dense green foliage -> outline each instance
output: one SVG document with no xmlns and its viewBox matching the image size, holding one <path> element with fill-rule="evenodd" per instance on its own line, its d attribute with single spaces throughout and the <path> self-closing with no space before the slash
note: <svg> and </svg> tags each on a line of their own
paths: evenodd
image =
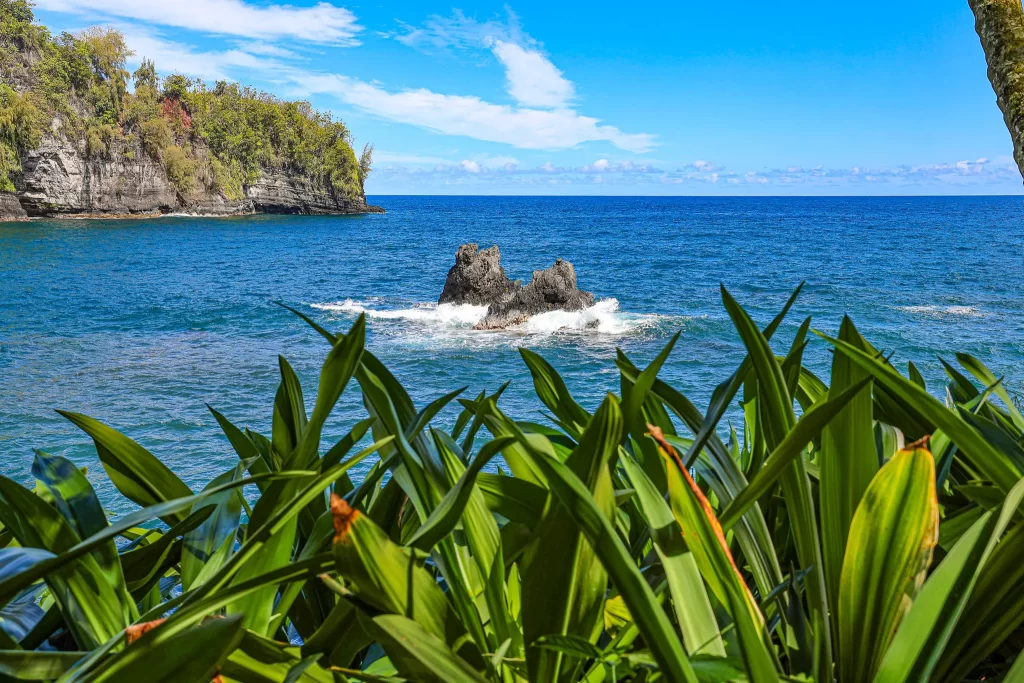
<svg viewBox="0 0 1024 683">
<path fill-rule="evenodd" d="M 1019 511 L 1024 492 L 1024 418 L 999 379 L 974 357 L 960 354 L 938 401 L 913 365 L 902 375 L 845 320 L 835 339 L 819 334 L 835 351 L 829 384 L 802 365 L 811 321 L 804 321 L 780 357 L 769 346 L 797 295 L 763 331 L 723 288 L 723 302 L 749 355 L 714 391 L 706 413 L 658 377 L 678 337 L 643 370 L 619 352 L 620 395 L 608 395 L 594 412 L 577 403 L 554 368 L 533 352 L 521 350 L 548 423 L 512 420 L 498 407 L 503 388 L 468 399 L 454 392 L 418 409 L 395 377 L 365 347 L 365 318 L 337 335 L 306 319 L 325 338 L 327 352 L 311 414 L 295 371 L 283 358 L 269 435 L 239 427 L 211 408 L 239 462 L 196 493 L 139 443 L 84 414 L 61 413 L 93 439 L 104 470 L 118 490 L 142 509 L 109 523 L 84 472 L 63 458 L 39 452 L 33 466 L 34 490 L 0 476 L 0 674 L 31 680 L 92 681 L 274 682 L 399 681 L 529 683 L 631 681 L 838 681 L 842 683 L 986 680 L 1021 681 L 1024 674 L 1024 524 Z M 324 423 L 354 378 L 368 415 L 337 443 L 321 445 Z M 450 430 L 431 425 L 456 398 L 462 409 Z M 736 406 L 743 426 L 722 439 L 721 419 Z M 347 472 L 379 456 L 360 482 Z"/>
<path fill-rule="evenodd" d="M 302 174 L 318 185 L 348 196 L 360 193 L 371 162 L 370 148 L 357 160 L 348 129 L 329 115 L 316 111 L 306 102 L 286 102 L 266 93 L 222 81 L 209 90 L 203 81 L 174 74 L 161 81 L 152 62 L 144 59 L 133 75 L 124 68 L 131 53 L 118 30 L 94 27 L 73 35 L 52 36 L 46 28 L 35 23 L 28 0 L 0 0 L 0 180 L 0 189 L 13 189 L 12 180 L 20 170 L 20 154 L 36 145 L 55 118 L 63 136 L 82 141 L 85 153 L 94 158 L 132 157 L 139 150 L 164 164 L 169 180 L 184 196 L 196 190 L 219 191 L 231 200 L 241 198 L 243 185 L 255 183 L 263 169 L 278 168 Z"/>
</svg>

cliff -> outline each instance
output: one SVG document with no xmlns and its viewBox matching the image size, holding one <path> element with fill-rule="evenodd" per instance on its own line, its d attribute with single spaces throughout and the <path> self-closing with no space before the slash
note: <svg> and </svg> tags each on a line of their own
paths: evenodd
<svg viewBox="0 0 1024 683">
<path fill-rule="evenodd" d="M 30 0 L 0 0 L 0 219 L 76 215 L 150 215 L 174 212 L 221 215 L 257 213 L 345 214 L 383 211 L 366 203 L 363 187 L 372 163 L 372 146 L 366 144 L 360 157 L 355 154 L 352 135 L 344 123 L 302 101 L 286 101 L 264 92 L 222 80 L 212 84 L 175 73 L 162 78 L 151 61 L 144 58 L 134 74 L 125 69 L 132 54 L 118 30 L 99 27 L 57 36 L 35 21 Z"/>
<path fill-rule="evenodd" d="M 124 142 L 109 155 L 89 157 L 79 145 L 54 134 L 46 134 L 37 148 L 24 151 L 21 160 L 21 174 L 14 179 L 15 193 L 0 193 L 0 221 L 27 217 L 88 216 L 114 216 L 177 213 L 212 215 L 234 215 L 260 213 L 303 214 L 344 214 L 383 212 L 380 208 L 367 204 L 362 193 L 347 195 L 315 181 L 300 172 L 272 168 L 262 169 L 254 183 L 242 185 L 240 198 L 230 199 L 213 187 L 182 193 L 171 183 L 163 163 Z"/>
</svg>

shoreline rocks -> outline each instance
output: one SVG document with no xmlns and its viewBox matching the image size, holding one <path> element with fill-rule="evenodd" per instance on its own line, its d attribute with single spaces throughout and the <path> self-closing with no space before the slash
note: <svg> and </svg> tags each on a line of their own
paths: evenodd
<svg viewBox="0 0 1024 683">
<path fill-rule="evenodd" d="M 571 263 L 560 258 L 550 268 L 534 271 L 531 281 L 524 287 L 520 280 L 513 281 L 509 279 L 500 263 L 500 251 L 497 245 L 481 251 L 476 244 L 465 244 L 460 246 L 456 254 L 456 262 L 449 272 L 438 303 L 488 305 L 486 316 L 473 327 L 482 330 L 499 330 L 523 323 L 532 316 L 556 310 L 579 311 L 592 306 L 595 300 L 592 293 L 578 289 L 575 269 Z"/>
<path fill-rule="evenodd" d="M 0 192 L 0 221 L 19 221 L 28 219 L 27 213 L 21 204 L 16 194 L 9 192 Z"/>
<path fill-rule="evenodd" d="M 257 214 L 290 214 L 329 215 L 383 213 L 384 209 L 367 204 L 362 193 L 345 195 L 288 169 L 264 168 L 255 183 L 242 187 L 242 198 L 228 199 L 218 191 L 202 186 L 184 196 L 173 187 L 162 164 L 148 155 L 139 143 L 120 142 L 105 155 L 91 157 L 72 142 L 51 131 L 35 149 L 25 151 L 22 156 L 22 171 L 15 179 L 16 193 L 0 193 L 0 221 L 18 220 L 26 217 L 129 218 L 171 214 L 184 214 L 204 216 L 233 216 Z"/>
</svg>

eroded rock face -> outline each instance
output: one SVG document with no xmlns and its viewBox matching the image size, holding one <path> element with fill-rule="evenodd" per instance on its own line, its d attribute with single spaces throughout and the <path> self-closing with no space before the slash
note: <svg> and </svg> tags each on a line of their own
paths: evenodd
<svg viewBox="0 0 1024 683">
<path fill-rule="evenodd" d="M 344 214 L 382 212 L 380 208 L 367 205 L 363 196 L 346 196 L 315 184 L 299 174 L 277 169 L 265 169 L 255 184 L 243 188 L 246 197 L 232 201 L 215 192 L 199 191 L 183 197 L 170 183 L 162 164 L 148 156 L 138 145 L 113 149 L 103 158 L 89 158 L 71 143 L 55 134 L 46 135 L 38 148 L 27 152 L 22 159 L 23 172 L 17 183 L 17 195 L 20 205 L 29 216 L 91 215 L 153 215 L 174 212 L 208 215 L 240 215 L 256 213 L 319 214 Z"/>
<path fill-rule="evenodd" d="M 21 205 L 16 194 L 8 192 L 0 192 L 0 222 L 22 220 L 27 219 L 27 214 Z"/>
<path fill-rule="evenodd" d="M 489 330 L 503 329 L 525 322 L 529 317 L 554 310 L 579 311 L 594 304 L 594 295 L 578 289 L 574 267 L 567 261 L 559 259 L 548 269 L 534 271 L 532 280 L 524 287 L 520 281 L 510 281 L 500 263 L 500 252 L 497 246 L 480 251 L 477 244 L 466 244 L 459 247 L 456 256 L 456 263 L 449 272 L 439 303 L 488 305 L 488 312 L 474 328 Z"/>
<path fill-rule="evenodd" d="M 119 153 L 111 155 L 111 160 L 86 159 L 69 143 L 52 136 L 46 136 L 38 148 L 28 152 L 22 161 L 23 173 L 18 185 L 18 195 L 22 206 L 30 216 L 49 216 L 63 214 L 115 213 L 120 214 L 164 213 L 174 210 L 178 205 L 178 199 L 161 165 L 144 155 L 137 155 L 131 160 Z"/>
<path fill-rule="evenodd" d="M 479 329 L 502 329 L 525 322 L 529 317 L 554 310 L 577 311 L 585 309 L 594 304 L 594 295 L 590 292 L 578 290 L 574 267 L 567 261 L 558 258 L 551 268 L 534 271 L 532 280 L 526 286 L 518 289 L 509 299 L 490 304 L 486 317 L 474 326 Z"/>
<path fill-rule="evenodd" d="M 477 244 L 462 244 L 457 251 L 455 264 L 449 271 L 438 303 L 488 305 L 508 298 L 520 287 L 520 283 L 511 281 L 506 275 L 500 263 L 500 251 L 497 245 L 480 251 Z"/>
<path fill-rule="evenodd" d="M 277 170 L 266 170 L 255 184 L 245 188 L 246 194 L 257 212 L 316 215 L 321 214 L 336 214 L 372 212 L 377 207 L 368 207 L 362 197 L 355 198 L 339 195 L 328 189 L 308 182 L 305 178 Z"/>
</svg>

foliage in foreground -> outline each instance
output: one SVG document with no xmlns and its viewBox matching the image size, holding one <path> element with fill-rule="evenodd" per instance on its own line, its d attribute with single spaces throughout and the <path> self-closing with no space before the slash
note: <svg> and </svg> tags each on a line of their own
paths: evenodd
<svg viewBox="0 0 1024 683">
<path fill-rule="evenodd" d="M 984 680 L 1023 681 L 1024 525 L 1021 518 L 1024 419 L 997 377 L 971 356 L 957 356 L 962 371 L 947 363 L 946 402 L 933 398 L 913 364 L 904 377 L 845 320 L 836 339 L 821 335 L 835 350 L 829 385 L 802 366 L 811 320 L 804 321 L 781 358 L 768 345 L 794 300 L 762 331 L 724 289 L 723 301 L 748 352 L 745 360 L 715 390 L 706 413 L 657 377 L 676 339 L 644 370 L 619 353 L 620 390 L 591 413 L 576 402 L 555 370 L 536 354 L 522 350 L 548 423 L 514 421 L 498 407 L 502 389 L 467 400 L 455 392 L 417 409 L 402 386 L 364 346 L 364 318 L 337 336 L 307 319 L 330 346 L 310 415 L 297 376 L 283 358 L 270 436 L 239 428 L 211 408 L 240 461 L 195 493 L 141 445 L 84 414 L 63 413 L 94 440 L 100 460 L 118 491 L 142 508 L 109 524 L 84 474 L 64 458 L 37 453 L 34 491 L 0 476 L 0 618 L 0 674 L 25 680 L 325 683 L 333 681 L 588 681 L 839 681 L 843 683 Z M 320 444 L 324 422 L 354 377 L 368 415 L 336 444 Z M 719 421 L 735 401 L 744 415 L 742 431 L 720 439 Z M 431 425 L 438 412 L 457 399 L 463 410 L 450 432 Z M 373 454 L 380 458 L 357 484 L 347 471 Z M 258 486 L 260 495 L 251 509 L 241 490 Z M 500 455 L 498 474 L 482 471 Z"/>
<path fill-rule="evenodd" d="M 63 136 L 80 143 L 87 157 L 105 161 L 121 156 L 130 161 L 139 151 L 162 163 L 173 186 L 185 196 L 195 191 L 219 192 L 229 199 L 242 199 L 242 186 L 255 183 L 264 168 L 282 168 L 301 173 L 320 185 L 348 195 L 360 194 L 372 161 L 372 147 L 367 146 L 358 160 L 352 148 L 352 137 L 347 127 L 326 113 L 315 111 L 308 102 L 282 101 L 269 94 L 222 80 L 209 90 L 203 81 L 173 74 L 161 80 L 152 61 L 145 59 L 132 75 L 125 68 L 131 52 L 119 30 L 97 27 L 55 36 L 35 22 L 30 0 L 0 0 L 0 190 L 14 191 L 13 180 L 21 170 L 21 155 L 37 146 L 55 119 Z"/>
</svg>

